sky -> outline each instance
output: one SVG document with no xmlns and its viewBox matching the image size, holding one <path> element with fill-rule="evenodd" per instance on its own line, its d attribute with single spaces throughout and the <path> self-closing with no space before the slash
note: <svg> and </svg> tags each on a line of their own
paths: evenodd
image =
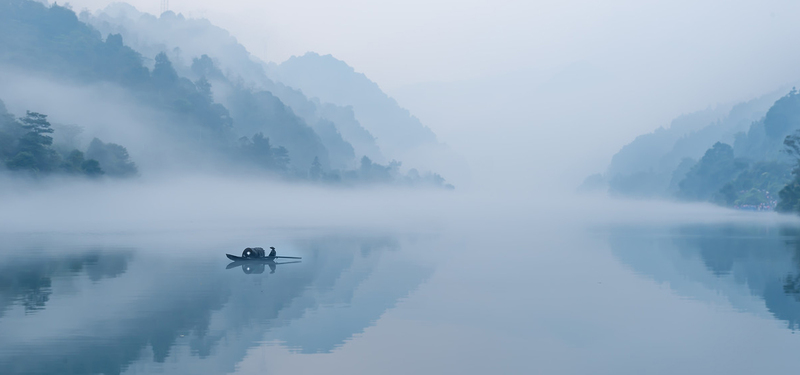
<svg viewBox="0 0 800 375">
<path fill-rule="evenodd" d="M 506 151 L 520 146 L 530 151 L 520 157 L 534 161 L 557 154 L 564 163 L 543 172 L 575 183 L 588 173 L 602 172 L 615 151 L 638 135 L 669 124 L 671 118 L 718 104 L 746 100 L 793 83 L 799 78 L 800 50 L 795 48 L 800 27 L 794 15 L 800 14 L 800 3 L 782 0 L 750 1 L 695 1 L 685 0 L 655 1 L 613 0 L 601 2 L 581 0 L 542 1 L 388 0 L 384 1 L 342 0 L 244 1 L 170 0 L 169 8 L 186 16 L 206 18 L 228 30 L 258 58 L 278 62 L 309 51 L 334 55 L 368 76 L 435 131 L 446 142 L 459 149 L 475 149 L 480 141 L 495 152 L 475 156 L 471 162 L 496 165 L 498 160 L 511 160 L 520 153 Z M 69 2 L 76 11 L 100 9 L 112 2 L 100 0 L 74 0 Z M 161 1 L 130 0 L 140 10 L 158 14 Z M 507 173 L 521 165 L 513 165 L 501 172 Z"/>
</svg>

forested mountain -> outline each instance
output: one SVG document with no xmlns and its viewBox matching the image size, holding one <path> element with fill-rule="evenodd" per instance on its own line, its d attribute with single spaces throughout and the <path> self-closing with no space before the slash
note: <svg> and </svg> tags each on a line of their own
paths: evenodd
<svg viewBox="0 0 800 375">
<path fill-rule="evenodd" d="M 132 27 L 127 16 L 112 17 L 104 14 L 96 17 L 84 12 L 79 19 L 69 8 L 26 0 L 0 0 L 0 76 L 47 77 L 47 85 L 62 85 L 67 93 L 77 90 L 96 91 L 94 105 L 102 107 L 109 93 L 119 94 L 115 105 L 128 106 L 137 118 L 136 126 L 145 127 L 132 155 L 152 158 L 147 165 L 157 167 L 170 164 L 170 160 L 182 159 L 186 165 L 201 169 L 204 165 L 226 170 L 261 171 L 286 178 L 348 183 L 369 182 L 445 185 L 441 177 L 432 173 L 421 174 L 414 169 L 402 174 L 399 161 L 380 165 L 383 159 L 370 133 L 360 126 L 351 109 L 307 99 L 301 92 L 267 78 L 260 63 L 251 59 L 249 53 L 223 30 L 214 27 L 204 20 L 185 20 L 182 16 L 166 13 L 159 18 L 136 12 L 139 21 L 159 24 L 173 40 L 187 42 L 186 46 L 170 47 L 139 32 L 141 27 Z M 79 146 L 100 165 L 107 163 L 109 174 L 131 174 L 129 155 L 122 146 L 94 140 Z M 43 104 L 35 98 L 23 103 L 14 97 L 18 110 Z M 23 86 L 26 92 L 37 88 L 21 79 L 0 81 Z M 88 116 L 107 129 L 119 127 L 113 119 L 104 121 Z M 81 20 L 124 33 L 101 32 Z M 202 51 L 204 46 L 223 57 L 218 61 Z M 138 42 L 139 51 L 129 47 L 127 37 Z M 73 108 L 71 113 L 90 112 L 91 108 Z M 123 156 L 129 164 L 110 165 Z M 135 12 L 131 6 L 117 5 L 118 9 Z M 17 87 L 3 87 L 3 92 L 12 94 Z M 157 156 L 151 155 L 151 150 L 161 150 Z"/>
<path fill-rule="evenodd" d="M 665 197 L 672 196 L 678 191 L 678 184 L 692 165 L 703 156 L 705 152 L 717 142 L 732 144 L 737 134 L 747 130 L 751 123 L 763 117 L 774 101 L 780 97 L 781 93 L 778 92 L 732 106 L 719 106 L 681 116 L 673 120 L 668 128 L 658 128 L 652 133 L 641 135 L 614 155 L 604 177 L 608 184 L 609 192 L 614 194 L 643 197 Z"/>
<path fill-rule="evenodd" d="M 435 134 L 408 111 L 399 106 L 397 102 L 382 91 L 377 84 L 345 63 L 329 55 L 323 56 L 310 52 L 302 56 L 295 56 L 278 65 L 270 63 L 267 74 L 275 80 L 299 89 L 308 96 L 341 106 L 352 106 L 358 120 L 362 124 L 377 138 L 378 145 L 389 155 L 402 155 L 423 146 L 437 143 Z"/>
<path fill-rule="evenodd" d="M 120 35 L 112 35 L 103 40 L 98 32 L 91 27 L 79 21 L 71 10 L 57 6 L 48 7 L 38 2 L 21 0 L 2 0 L 0 4 L 0 64 L 23 69 L 28 72 L 75 84 L 110 82 L 125 88 L 140 103 L 157 109 L 170 116 L 171 120 L 180 125 L 182 131 L 190 132 L 197 138 L 207 142 L 218 143 L 219 139 L 233 138 L 230 132 L 232 122 L 227 109 L 215 102 L 208 94 L 188 79 L 178 75 L 165 54 L 156 55 L 152 71 L 143 65 L 141 55 L 124 45 Z"/>
<path fill-rule="evenodd" d="M 660 170 L 665 162 L 666 156 L 672 152 L 680 140 L 688 138 L 699 131 L 716 123 L 731 109 L 727 106 L 720 106 L 680 116 L 674 119 L 667 128 L 660 127 L 651 133 L 640 135 L 630 143 L 624 146 L 613 156 L 607 171 L 608 176 L 626 175 L 653 170 Z M 700 148 L 704 151 L 708 146 Z"/>
<path fill-rule="evenodd" d="M 793 89 L 787 94 L 771 94 L 734 106 L 721 118 L 713 120 L 720 113 L 719 109 L 703 111 L 676 119 L 669 129 L 660 128 L 653 133 L 640 136 L 615 155 L 605 175 L 588 178 L 586 184 L 598 185 L 605 181 L 610 194 L 626 196 L 672 198 L 693 201 L 709 201 L 723 205 L 748 209 L 768 210 L 776 208 L 783 211 L 800 211 L 800 184 L 797 179 L 800 169 L 792 167 L 798 165 L 800 135 L 800 94 Z M 712 119 L 705 127 L 699 125 Z"/>
<path fill-rule="evenodd" d="M 204 55 L 209 57 L 210 61 L 204 61 L 205 67 L 213 63 L 219 74 L 207 77 L 214 87 L 215 99 L 230 108 L 234 107 L 237 99 L 252 92 L 270 107 L 288 106 L 297 118 L 289 119 L 284 110 L 276 108 L 276 115 L 283 118 L 270 119 L 272 123 L 293 122 L 293 128 L 312 128 L 329 153 L 332 167 L 337 168 L 351 167 L 356 164 L 356 156 L 367 156 L 380 162 L 384 159 L 372 136 L 355 118 L 351 109 L 310 100 L 300 91 L 274 81 L 266 76 L 263 63 L 253 56 L 225 30 L 215 26 L 207 20 L 187 18 L 167 11 L 159 17 L 140 12 L 129 4 L 115 3 L 93 14 L 86 12 L 80 14 L 80 19 L 98 29 L 102 35 L 120 34 L 132 48 L 146 56 L 153 56 L 163 51 L 170 57 L 180 74 L 199 80 L 193 61 Z M 280 144 L 288 143 L 291 139 L 285 136 L 289 130 L 270 129 L 264 133 Z M 303 162 L 312 160 L 315 155 L 303 155 Z M 243 135 L 247 134 L 247 124 L 241 124 Z M 324 164 L 328 166 L 328 157 L 320 155 Z M 278 98 L 281 104 L 276 103 L 272 98 Z M 271 95 L 262 95 L 265 90 Z M 296 148 L 287 144 L 289 149 Z"/>
</svg>

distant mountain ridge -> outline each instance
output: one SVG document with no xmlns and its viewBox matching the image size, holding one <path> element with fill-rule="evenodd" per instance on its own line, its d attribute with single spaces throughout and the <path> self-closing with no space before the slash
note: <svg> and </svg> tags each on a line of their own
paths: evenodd
<svg viewBox="0 0 800 375">
<path fill-rule="evenodd" d="M 346 63 L 329 56 L 312 65 L 295 63 L 296 57 L 282 64 L 265 63 L 253 56 L 226 31 L 203 19 L 193 19 L 167 12 L 158 17 L 143 13 L 127 3 L 115 3 L 98 12 L 81 14 L 81 20 L 94 26 L 105 35 L 119 33 L 139 52 L 149 56 L 164 50 L 175 63 L 177 69 L 187 74 L 191 58 L 206 54 L 212 58 L 224 75 L 234 80 L 239 79 L 252 87 L 269 91 L 287 105 L 310 126 L 322 133 L 331 134 L 331 122 L 343 139 L 351 144 L 357 156 L 365 155 L 377 161 L 406 156 L 421 144 L 436 144 L 436 136 L 364 75 L 356 73 Z M 339 87 L 332 96 L 317 89 Z M 309 52 L 303 59 L 319 55 Z"/>
<path fill-rule="evenodd" d="M 146 168 L 175 172 L 180 169 L 163 168 L 171 163 L 177 168 L 231 170 L 247 173 L 265 172 L 276 177 L 330 183 L 397 183 L 407 185 L 424 184 L 445 187 L 443 177 L 431 172 L 420 172 L 414 168 L 400 172 L 401 162 L 392 161 L 383 165 L 356 151 L 366 151 L 379 156 L 381 152 L 368 131 L 361 127 L 351 109 L 309 99 L 300 92 L 266 77 L 259 62 L 251 60 L 249 53 L 226 32 L 203 20 L 189 20 L 168 12 L 159 18 L 138 12 L 130 6 L 117 5 L 118 19 L 102 13 L 99 19 L 84 11 L 79 17 L 69 8 L 27 0 L 0 0 L 0 79 L 7 84 L 1 90 L 3 95 L 12 97 L 15 111 L 24 113 L 27 108 L 48 108 L 60 113 L 57 121 L 92 124 L 94 131 L 115 132 L 114 137 L 131 141 L 126 135 L 136 133 L 141 137 L 126 145 L 136 154 L 149 157 Z M 15 169 L 34 162 L 25 151 L 12 163 Z M 184 51 L 202 52 L 204 47 L 225 57 L 217 61 L 207 54 L 187 55 Z M 184 31 L 162 33 L 173 38 L 149 39 L 152 34 L 173 28 Z M 12 122 L 8 131 L 16 134 L 30 128 Z M 127 45 L 127 38 L 138 42 L 141 53 Z M 169 45 L 182 39 L 189 41 L 184 47 Z M 48 116 L 28 115 L 22 123 Z M 41 125 L 36 132 L 51 132 L 48 125 Z M 25 97 L 14 95 L 15 89 L 25 89 Z M 47 95 L 30 95 L 37 90 L 46 90 Z M 111 31 L 98 31 L 89 22 Z M 117 111 L 105 111 L 108 105 L 116 106 Z M 198 43 L 197 37 L 205 38 L 205 44 Z M 46 136 L 40 144 L 49 146 Z"/>
<path fill-rule="evenodd" d="M 762 118 L 777 99 L 782 95 L 783 91 L 779 90 L 754 99 L 734 105 L 720 105 L 680 116 L 673 120 L 668 128 L 660 127 L 653 132 L 641 135 L 620 149 L 612 158 L 611 162 L 602 177 L 606 182 L 610 193 L 618 195 L 644 197 L 669 197 L 677 193 L 679 183 L 692 165 L 703 156 L 705 152 L 718 142 L 733 144 L 738 136 L 749 129 L 752 123 Z M 593 177 L 596 184 L 598 177 Z"/>
<path fill-rule="evenodd" d="M 629 174 L 651 170 L 674 169 L 683 158 L 698 158 L 717 141 L 732 143 L 737 133 L 747 131 L 751 123 L 763 117 L 775 101 L 785 93 L 781 90 L 767 94 L 755 99 L 733 105 L 721 105 L 677 117 L 667 128 L 660 127 L 653 132 L 641 135 L 614 155 L 607 171 L 608 175 Z"/>
<path fill-rule="evenodd" d="M 268 64 L 267 74 L 275 80 L 300 90 L 309 97 L 316 97 L 322 101 L 341 106 L 352 106 L 358 120 L 376 136 L 378 145 L 390 155 L 401 155 L 424 145 L 437 144 L 436 135 L 407 110 L 399 106 L 397 102 L 382 91 L 377 84 L 342 61 L 330 55 L 321 55 L 310 51 L 302 56 L 294 56 L 280 64 Z"/>
<path fill-rule="evenodd" d="M 730 107 L 718 107 L 679 117 L 668 129 L 660 128 L 652 133 L 639 136 L 615 155 L 606 172 L 588 177 L 580 189 L 585 190 L 605 189 L 612 195 L 643 198 L 669 198 L 690 201 L 706 201 L 729 207 L 752 210 L 774 210 L 800 213 L 800 93 L 793 87 L 789 92 L 779 90 Z"/>
</svg>

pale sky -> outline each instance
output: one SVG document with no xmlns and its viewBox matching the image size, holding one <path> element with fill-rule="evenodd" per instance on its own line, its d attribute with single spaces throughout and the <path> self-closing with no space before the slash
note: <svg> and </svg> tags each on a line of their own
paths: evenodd
<svg viewBox="0 0 800 375">
<path fill-rule="evenodd" d="M 762 58 L 771 57 L 781 45 L 768 42 L 792 41 L 796 38 L 780 35 L 797 29 L 795 16 L 800 8 L 794 1 L 733 2 L 729 1 L 658 1 L 614 0 L 602 2 L 579 0 L 540 1 L 498 0 L 488 1 L 444 0 L 387 0 L 381 1 L 343 0 L 242 1 L 170 0 L 170 9 L 188 16 L 204 17 L 229 30 L 254 54 L 266 60 L 279 62 L 310 50 L 323 54 L 332 53 L 388 88 L 429 81 L 454 81 L 523 68 L 546 68 L 583 60 L 593 60 L 600 64 L 626 68 L 633 64 L 649 63 L 682 67 L 700 62 L 706 69 L 710 59 L 729 58 L 752 60 L 754 51 L 766 52 Z M 72 0 L 75 10 L 101 8 L 113 2 L 101 0 Z M 158 14 L 160 0 L 130 0 L 131 4 L 144 11 Z"/>
<path fill-rule="evenodd" d="M 795 81 L 800 77 L 800 50 L 798 46 L 800 2 L 784 0 L 749 1 L 641 0 L 612 0 L 601 2 L 584 0 L 532 1 L 506 0 L 481 1 L 453 0 L 340 0 L 244 1 L 170 0 L 170 9 L 188 16 L 203 17 L 228 30 L 258 58 L 278 62 L 309 51 L 334 55 L 372 79 L 450 143 L 466 149 L 486 140 L 485 131 L 513 132 L 513 139 L 498 139 L 497 148 L 508 148 L 523 139 L 548 140 L 527 146 L 540 152 L 529 157 L 540 157 L 569 143 L 583 152 L 563 156 L 576 177 L 589 172 L 601 172 L 615 151 L 638 135 L 668 124 L 671 118 L 719 103 L 747 100 Z M 103 8 L 112 1 L 70 0 L 74 10 Z M 158 13 L 161 1 L 130 0 L 141 11 Z M 431 90 L 430 83 L 443 94 L 433 101 L 419 99 Z"/>
</svg>

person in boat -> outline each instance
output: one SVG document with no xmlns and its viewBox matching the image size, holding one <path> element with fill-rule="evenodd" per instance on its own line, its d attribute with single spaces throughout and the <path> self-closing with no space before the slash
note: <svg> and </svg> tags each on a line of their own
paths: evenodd
<svg viewBox="0 0 800 375">
<path fill-rule="evenodd" d="M 271 250 L 269 254 L 269 257 L 275 257 L 276 255 L 276 249 L 274 247 L 270 247 Z"/>
</svg>

